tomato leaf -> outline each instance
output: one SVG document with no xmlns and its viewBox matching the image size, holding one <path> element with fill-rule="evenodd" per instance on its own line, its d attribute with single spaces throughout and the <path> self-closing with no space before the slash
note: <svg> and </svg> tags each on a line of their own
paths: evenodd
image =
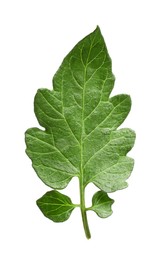
<svg viewBox="0 0 160 260">
<path fill-rule="evenodd" d="M 31 128 L 26 131 L 26 143 L 27 147 L 26 152 L 32 161 L 32 165 L 40 179 L 47 185 L 54 189 L 62 189 L 66 187 L 73 177 L 78 177 L 79 181 L 80 202 L 80 206 L 84 228 L 87 238 L 90 238 L 90 233 L 88 225 L 85 203 L 85 188 L 90 183 L 95 184 L 101 191 L 94 195 L 92 208 L 99 216 L 104 217 L 110 215 L 112 201 L 105 192 L 113 192 L 128 187 L 126 182 L 132 171 L 134 163 L 133 159 L 125 155 L 133 148 L 135 137 L 135 132 L 127 128 L 116 130 L 123 122 L 127 116 L 131 108 L 131 97 L 125 94 L 109 97 L 114 85 L 115 78 L 112 72 L 112 63 L 99 27 L 97 27 L 95 31 L 87 36 L 78 43 L 65 58 L 57 72 L 53 78 L 53 90 L 43 89 L 38 90 L 34 100 L 34 110 L 39 123 L 44 129 Z M 58 217 L 52 217 L 52 221 L 61 221 L 69 218 L 66 214 L 65 207 L 60 208 L 65 212 Z M 45 208 L 40 198 L 38 205 L 46 216 Z M 51 193 L 54 201 L 60 195 L 55 191 Z M 97 204 L 97 198 L 104 203 Z M 44 196 L 43 200 L 48 199 L 48 195 Z M 51 207 L 55 208 L 54 202 Z"/>
<path fill-rule="evenodd" d="M 111 207 L 114 202 L 114 200 L 110 198 L 109 197 L 106 192 L 102 191 L 99 191 L 95 193 L 92 199 L 92 207 L 91 207 L 87 210 L 92 210 L 96 212 L 98 216 L 102 218 L 106 218 L 112 214 L 112 210 Z"/>
<path fill-rule="evenodd" d="M 75 207 L 75 206 L 76 205 L 72 204 L 71 199 L 67 196 L 57 191 L 53 190 L 48 192 L 39 199 L 37 200 L 37 204 L 40 209 L 45 216 L 55 222 L 61 222 L 65 221 L 69 218 L 72 211 Z"/>
</svg>

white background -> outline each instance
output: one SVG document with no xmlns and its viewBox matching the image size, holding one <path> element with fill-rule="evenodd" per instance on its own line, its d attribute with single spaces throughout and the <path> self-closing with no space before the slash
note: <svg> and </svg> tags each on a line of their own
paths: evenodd
<svg viewBox="0 0 160 260">
<path fill-rule="evenodd" d="M 19 0 L 0 0 L 0 139 L 0 226 L 1 247 L 0 254 L 0 259 L 7 260 L 14 259 L 18 260 L 39 259 L 89 259 L 130 260 L 149 259 L 160 260 L 160 169 L 159 165 L 160 157 L 159 149 L 160 145 L 160 91 L 160 9 L 158 0 L 97 0 L 77 0 L 28 1 Z M 49 189 L 37 177 L 31 166 L 31 162 L 25 154 L 24 133 L 27 128 L 38 125 L 33 112 L 33 99 L 37 89 L 43 87 L 52 88 L 51 80 L 64 57 L 78 41 L 95 29 L 99 25 L 106 42 L 113 64 L 113 71 L 116 77 L 115 89 L 112 94 L 121 93 L 127 93 L 131 95 L 133 104 L 131 113 L 123 125 L 134 129 L 137 133 L 136 146 L 129 154 L 135 159 L 135 167 L 129 182 L 129 188 L 109 195 L 116 200 L 113 208 L 114 214 L 109 219 L 101 219 L 93 212 L 89 212 L 88 216 L 92 236 L 92 240 L 87 240 L 84 236 L 79 209 L 75 210 L 68 221 L 60 224 L 53 223 L 43 216 L 34 202 Z M 74 203 L 78 201 L 78 182 L 74 179 L 64 192 L 72 197 Z M 88 191 L 88 204 L 94 189 L 92 185 Z"/>
</svg>

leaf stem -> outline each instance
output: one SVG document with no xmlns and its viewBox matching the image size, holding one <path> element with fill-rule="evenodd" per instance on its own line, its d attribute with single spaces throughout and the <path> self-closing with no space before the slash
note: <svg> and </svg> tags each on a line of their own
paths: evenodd
<svg viewBox="0 0 160 260">
<path fill-rule="evenodd" d="M 88 223 L 86 211 L 85 204 L 85 189 L 82 182 L 82 180 L 80 177 L 80 183 L 79 181 L 80 189 L 80 205 L 82 220 L 85 233 L 87 239 L 90 239 L 91 237 L 91 236 Z"/>
</svg>

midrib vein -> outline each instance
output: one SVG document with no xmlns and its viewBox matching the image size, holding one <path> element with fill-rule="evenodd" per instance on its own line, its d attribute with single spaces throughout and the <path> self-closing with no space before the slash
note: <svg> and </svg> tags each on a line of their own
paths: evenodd
<svg viewBox="0 0 160 260">
<path fill-rule="evenodd" d="M 83 185 L 83 167 L 84 169 L 83 164 L 83 146 L 84 132 L 85 134 L 84 127 L 84 112 L 85 94 L 86 82 L 86 78 L 87 70 L 88 62 L 90 55 L 93 44 L 93 42 L 92 40 L 90 47 L 87 58 L 86 62 L 86 66 L 84 63 L 82 57 L 82 52 L 83 46 L 81 50 L 81 51 L 80 55 L 81 53 L 81 60 L 82 64 L 84 67 L 84 80 L 83 84 L 82 99 L 82 112 L 81 119 L 82 117 L 81 125 L 82 123 L 81 138 L 80 146 L 81 148 L 81 157 L 80 155 L 81 159 L 81 185 Z"/>
<path fill-rule="evenodd" d="M 84 75 L 84 82 L 82 94 L 82 108 L 81 121 L 82 119 L 81 123 L 82 127 L 81 132 L 81 139 L 80 143 L 81 155 L 80 154 L 81 162 L 80 170 L 81 172 L 81 186 L 83 183 L 83 143 L 84 127 L 84 100 L 85 88 L 86 72 L 86 67 L 83 68 L 85 69 L 84 72 L 85 70 Z"/>
</svg>

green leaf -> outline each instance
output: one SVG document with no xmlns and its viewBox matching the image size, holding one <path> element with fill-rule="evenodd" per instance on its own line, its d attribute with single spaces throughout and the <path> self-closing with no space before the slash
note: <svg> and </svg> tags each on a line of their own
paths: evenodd
<svg viewBox="0 0 160 260">
<path fill-rule="evenodd" d="M 40 209 L 45 216 L 55 222 L 63 222 L 67 220 L 70 216 L 72 211 L 75 207 L 75 205 L 74 205 L 69 197 L 57 191 L 52 191 L 54 190 L 47 192 L 46 194 L 39 199 L 37 200 L 37 204 Z"/>
<path fill-rule="evenodd" d="M 78 43 L 65 58 L 57 72 L 53 78 L 53 90 L 43 89 L 38 90 L 34 100 L 34 110 L 39 123 L 44 129 L 31 128 L 26 131 L 26 143 L 27 147 L 26 152 L 32 161 L 32 164 L 37 174 L 44 183 L 54 189 L 62 189 L 66 187 L 73 177 L 78 177 L 80 185 L 80 205 L 84 227 L 88 238 L 90 237 L 89 229 L 86 216 L 84 192 L 87 185 L 91 182 L 105 192 L 112 192 L 127 187 L 126 181 L 132 172 L 134 161 L 125 155 L 132 149 L 135 139 L 135 133 L 130 129 L 117 129 L 123 122 L 127 116 L 131 108 L 131 97 L 125 94 L 109 97 L 114 85 L 115 78 L 112 72 L 112 64 L 102 35 L 98 26 L 95 31 L 87 36 Z"/>
<path fill-rule="evenodd" d="M 87 210 L 92 210 L 96 212 L 98 216 L 102 218 L 106 218 L 112 214 L 112 210 L 111 207 L 114 202 L 114 200 L 110 198 L 109 197 L 106 192 L 102 191 L 99 191 L 95 193 L 92 199 L 92 207 L 91 207 Z"/>
<path fill-rule="evenodd" d="M 27 149 L 26 151 L 28 155 L 32 160 L 33 164 L 33 167 L 37 173 L 44 183 L 51 187 L 56 189 L 60 189 L 65 188 L 72 177 L 78 175 L 78 171 L 69 159 L 64 155 L 64 151 L 58 148 L 55 142 L 54 143 L 54 138 L 51 132 L 47 131 L 43 131 L 39 129 L 35 128 L 27 129 L 26 136 Z M 62 135 L 62 140 L 64 137 Z M 65 150 L 65 145 L 64 148 Z M 76 147 L 75 150 L 76 152 Z"/>
<path fill-rule="evenodd" d="M 86 173 L 84 178 L 85 184 L 92 182 L 101 189 L 107 192 L 111 192 L 127 187 L 127 183 L 125 181 L 130 175 L 133 168 L 134 160 L 124 155 L 131 149 L 134 143 L 135 138 L 135 134 L 132 130 L 128 129 L 120 129 L 122 130 L 111 131 L 109 139 L 105 144 L 105 145 L 93 154 L 86 163 L 84 167 L 84 173 Z"/>
</svg>

